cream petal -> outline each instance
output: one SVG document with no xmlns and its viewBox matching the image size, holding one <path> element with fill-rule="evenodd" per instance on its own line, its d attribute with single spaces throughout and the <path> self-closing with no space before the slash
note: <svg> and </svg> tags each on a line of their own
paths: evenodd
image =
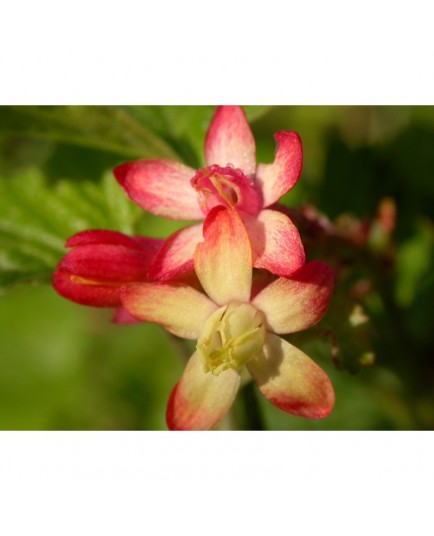
<svg viewBox="0 0 434 536">
<path fill-rule="evenodd" d="M 188 363 L 181 379 L 174 388 L 169 399 L 166 416 L 169 430 L 209 430 L 221 421 L 230 409 L 235 398 L 240 384 L 240 374 L 232 369 L 225 370 L 215 377 L 211 372 L 204 373 L 199 353 L 195 352 Z"/>
<path fill-rule="evenodd" d="M 297 332 L 308 328 L 319 322 L 326 312 L 332 296 L 334 284 L 334 275 L 330 267 L 320 261 L 313 261 L 306 264 L 295 274 L 288 278 L 280 278 L 272 282 L 260 291 L 251 303 L 265 314 L 268 328 L 275 333 L 281 334 Z"/>
<path fill-rule="evenodd" d="M 327 417 L 333 409 L 335 399 L 333 387 L 327 374 L 312 360 L 300 350 L 278 336 L 271 334 L 267 334 L 267 339 L 262 352 L 246 365 L 249 371 L 261 392 L 271 403 L 281 410 L 295 415 L 313 419 L 318 419 Z"/>
<path fill-rule="evenodd" d="M 249 302 L 252 280 L 252 252 L 246 229 L 238 213 L 233 208 L 216 207 L 209 213 L 204 224 L 204 241 L 197 246 L 194 262 L 196 273 L 206 293 L 219 305 L 224 305 L 234 301 Z"/>
<path fill-rule="evenodd" d="M 142 283 L 126 285 L 121 290 L 121 299 L 123 307 L 134 317 L 142 321 L 160 324 L 173 334 L 188 339 L 197 339 L 206 320 L 218 307 L 202 293 L 189 286 L 179 283 L 166 284 L 154 282 L 156 283 Z"/>
</svg>

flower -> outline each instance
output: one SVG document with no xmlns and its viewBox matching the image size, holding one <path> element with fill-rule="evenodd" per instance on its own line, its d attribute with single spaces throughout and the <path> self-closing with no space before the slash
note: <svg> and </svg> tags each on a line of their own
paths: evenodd
<svg viewBox="0 0 434 536">
<path fill-rule="evenodd" d="M 233 207 L 238 211 L 247 229 L 252 246 L 254 267 L 268 270 L 276 275 L 288 276 L 297 271 L 305 262 L 305 255 L 298 231 L 287 215 L 279 211 L 268 208 L 293 187 L 299 178 L 302 167 L 302 148 L 299 136 L 294 132 L 282 131 L 275 134 L 277 145 L 275 159 L 272 164 L 256 164 L 256 150 L 254 138 L 243 110 L 237 106 L 222 106 L 217 109 L 209 127 L 205 143 L 205 156 L 206 166 L 198 171 L 175 161 L 160 159 L 152 159 L 126 163 L 115 168 L 114 175 L 132 201 L 153 214 L 179 220 L 201 220 L 216 206 Z M 202 224 L 197 224 L 180 230 L 169 237 L 150 264 L 149 277 L 156 280 L 168 281 L 194 269 L 193 257 L 196 246 L 202 239 Z"/>
<path fill-rule="evenodd" d="M 131 237 L 115 231 L 105 230 L 87 230 L 78 233 L 69 238 L 66 243 L 66 248 L 72 248 L 59 263 L 53 278 L 53 286 L 58 293 L 64 297 L 79 304 L 100 307 L 120 307 L 120 285 L 130 282 L 147 280 L 147 272 L 150 262 L 163 241 L 145 237 Z M 129 321 L 128 315 L 119 308 L 116 315 L 116 321 L 125 323 Z"/>
<path fill-rule="evenodd" d="M 205 293 L 180 282 L 144 282 L 124 285 L 121 290 L 121 302 L 132 316 L 140 320 L 159 324 L 175 335 L 197 341 L 196 350 L 190 359 L 182 376 L 170 395 L 167 410 L 168 428 L 176 430 L 204 430 L 213 428 L 225 415 L 232 405 L 240 384 L 240 372 L 245 366 L 262 393 L 270 402 L 282 410 L 297 415 L 314 419 L 326 417 L 334 406 L 334 392 L 330 380 L 323 370 L 301 351 L 277 335 L 295 332 L 309 328 L 320 320 L 326 312 L 333 290 L 333 273 L 328 266 L 318 261 L 308 262 L 290 278 L 276 277 L 261 290 L 252 292 L 252 249 L 248 234 L 239 213 L 231 207 L 217 206 L 210 211 L 204 223 L 204 237 L 194 253 L 195 271 Z"/>
</svg>

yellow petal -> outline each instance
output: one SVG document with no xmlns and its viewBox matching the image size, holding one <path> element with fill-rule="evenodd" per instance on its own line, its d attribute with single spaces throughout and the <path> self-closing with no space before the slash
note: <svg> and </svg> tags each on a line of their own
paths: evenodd
<svg viewBox="0 0 434 536">
<path fill-rule="evenodd" d="M 240 381 L 239 373 L 231 369 L 226 370 L 216 377 L 211 372 L 205 373 L 198 352 L 195 352 L 189 361 L 180 382 L 175 386 L 169 399 L 166 416 L 169 429 L 174 430 L 209 430 L 221 421 L 229 410 L 234 400 L 238 390 Z"/>
<path fill-rule="evenodd" d="M 197 246 L 194 260 L 196 273 L 206 293 L 219 305 L 224 305 L 233 301 L 248 302 L 250 297 L 252 278 L 252 252 L 246 229 L 238 213 L 232 209 L 219 206 L 213 209 L 208 215 L 204 224 L 204 241 Z"/>
<path fill-rule="evenodd" d="M 156 283 L 139 283 L 128 285 L 122 288 L 121 295 L 122 304 L 133 317 L 143 321 L 156 323 L 163 326 L 169 331 L 177 336 L 189 339 L 197 339 L 206 320 L 218 307 L 204 294 L 187 285 L 174 283 L 170 284 Z"/>
<path fill-rule="evenodd" d="M 264 313 L 269 329 L 277 334 L 292 333 L 306 329 L 317 323 L 325 314 L 333 293 L 334 281 L 333 273 L 330 267 L 318 261 L 313 261 L 305 264 L 303 268 L 289 278 L 279 278 L 268 285 L 252 299 L 252 304 Z"/>
</svg>

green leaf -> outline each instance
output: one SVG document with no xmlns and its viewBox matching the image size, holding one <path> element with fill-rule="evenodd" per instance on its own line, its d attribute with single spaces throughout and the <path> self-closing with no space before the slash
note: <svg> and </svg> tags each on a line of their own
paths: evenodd
<svg viewBox="0 0 434 536">
<path fill-rule="evenodd" d="M 53 185 L 49 185 L 39 170 L 30 169 L 18 177 L 10 179 L 0 179 L 0 291 L 20 283 L 36 283 L 49 281 L 58 261 L 65 253 L 64 242 L 70 235 L 83 230 L 100 228 L 117 230 L 132 235 L 142 211 L 128 200 L 110 173 L 105 174 L 99 183 L 59 181 Z"/>
<path fill-rule="evenodd" d="M 428 221 L 422 220 L 416 223 L 414 234 L 400 245 L 397 254 L 397 267 L 396 271 L 397 277 L 395 294 L 397 301 L 402 307 L 409 307 L 413 301 L 424 278 L 432 273 L 434 237 L 434 226 Z"/>
<path fill-rule="evenodd" d="M 41 143 L 56 142 L 105 151 L 133 159 L 140 158 L 165 158 L 181 160 L 195 167 L 204 166 L 203 148 L 206 133 L 216 106 L 16 106 L 0 106 L 0 138 L 11 144 L 7 151 L 15 154 L 15 159 L 24 157 L 31 150 L 34 154 L 47 152 L 47 147 L 41 147 Z M 272 108 L 267 106 L 249 106 L 244 108 L 250 123 L 261 117 Z M 23 138 L 28 142 L 23 145 Z M 35 145 L 28 145 L 33 141 Z"/>
<path fill-rule="evenodd" d="M 248 119 L 250 123 L 254 122 L 259 119 L 261 118 L 269 112 L 274 107 L 270 105 L 263 105 L 257 106 L 249 105 L 247 106 L 243 106 L 244 109 Z"/>
<path fill-rule="evenodd" d="M 139 123 L 127 109 L 114 106 L 0 106 L 0 132 L 9 133 L 39 139 L 46 139 L 109 151 L 133 158 L 149 158 L 153 157 L 178 158 L 177 153 L 159 136 L 143 123 Z"/>
</svg>

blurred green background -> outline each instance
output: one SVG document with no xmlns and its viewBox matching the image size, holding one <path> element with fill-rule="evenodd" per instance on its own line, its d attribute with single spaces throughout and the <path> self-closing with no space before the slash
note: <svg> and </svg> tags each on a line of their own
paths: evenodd
<svg viewBox="0 0 434 536">
<path fill-rule="evenodd" d="M 65 239 L 83 229 L 100 228 L 165 237 L 186 223 L 168 221 L 146 214 L 128 201 L 110 172 L 115 165 L 139 158 L 165 157 L 180 160 L 194 167 L 203 166 L 203 140 L 215 107 L 169 106 L 122 107 L 0 107 L 0 429 L 164 430 L 167 396 L 182 373 L 187 349 L 161 328 L 153 325 L 116 326 L 110 322 L 111 312 L 77 305 L 58 296 L 48 283 L 56 264 L 64 254 Z M 336 406 L 330 418 L 313 422 L 277 411 L 248 384 L 221 428 L 246 429 L 253 425 L 246 417 L 246 404 L 255 407 L 263 428 L 274 430 L 357 430 L 434 429 L 434 257 L 434 107 L 351 107 L 309 106 L 295 107 L 247 106 L 246 110 L 256 139 L 258 162 L 272 162 L 275 148 L 273 134 L 279 130 L 297 130 L 305 147 L 302 178 L 283 201 L 293 209 L 309 203 L 331 220 L 339 221 L 345 214 L 363 221 L 375 218 L 379 204 L 386 196 L 394 200 L 397 212 L 396 229 L 389 247 L 394 260 L 386 266 L 378 262 L 374 276 L 368 263 L 356 259 L 350 267 L 351 273 L 373 282 L 372 290 L 360 300 L 371 322 L 367 349 L 375 354 L 374 364 L 356 367 L 349 357 L 357 341 L 347 336 L 337 368 L 333 363 L 330 343 L 324 337 L 308 341 L 301 338 L 297 343 L 328 372 L 336 389 Z M 335 303 L 346 296 L 343 289 L 337 288 Z M 329 320 L 339 332 L 339 317 Z"/>
</svg>

